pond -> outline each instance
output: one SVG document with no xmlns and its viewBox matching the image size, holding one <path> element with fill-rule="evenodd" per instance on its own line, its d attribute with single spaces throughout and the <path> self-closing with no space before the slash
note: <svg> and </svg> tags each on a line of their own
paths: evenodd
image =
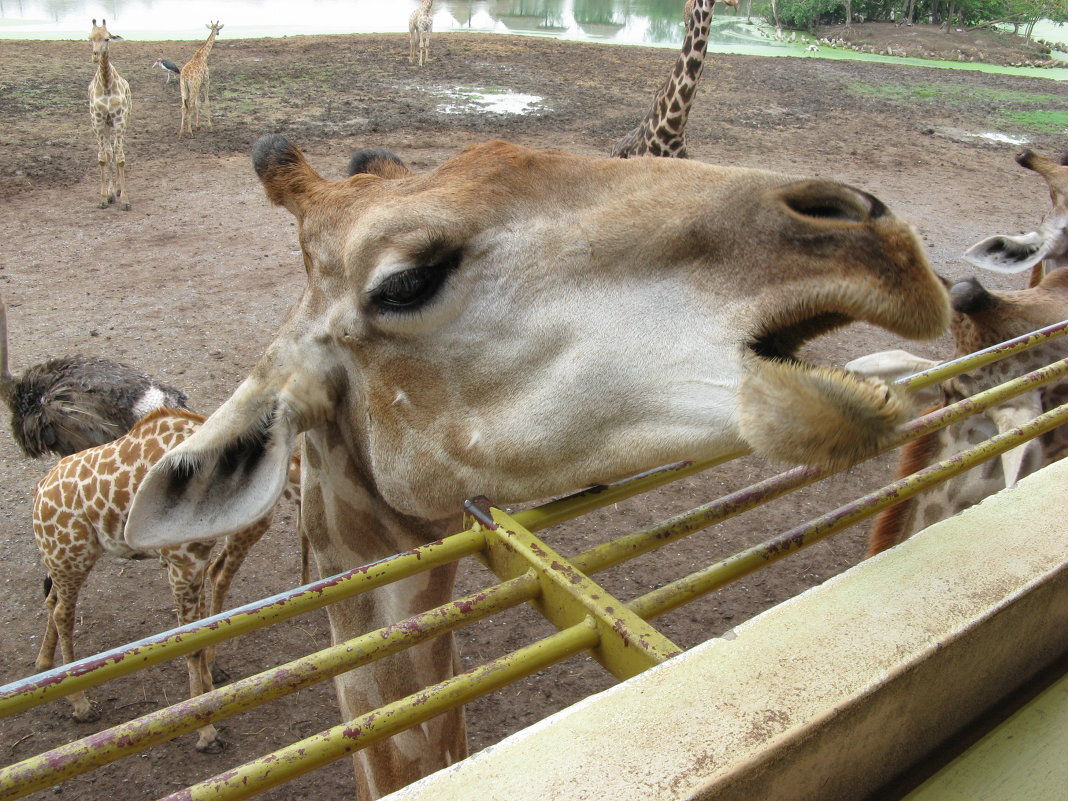
<svg viewBox="0 0 1068 801">
<path fill-rule="evenodd" d="M 246 38 L 312 34 L 364 33 L 406 33 L 409 13 L 418 5 L 417 0 L 305 0 L 295 15 L 292 0 L 0 0 L 0 38 L 43 39 L 78 39 L 86 37 L 90 18 L 106 18 L 112 31 L 127 38 L 140 40 L 203 39 L 207 21 L 219 19 L 225 24 L 224 38 Z M 676 48 L 682 41 L 681 0 L 436 0 L 434 7 L 434 30 L 550 36 L 569 40 Z M 755 14 L 748 22 L 740 4 L 737 10 L 718 5 L 709 50 L 763 56 L 816 57 L 805 50 L 805 36 L 793 43 L 774 41 L 768 26 Z M 883 56 L 872 56 L 824 48 L 817 57 L 877 60 L 1034 75 L 1061 80 L 1068 79 L 1068 69 L 1032 70 L 930 62 Z M 1042 32 L 1047 38 L 1068 39 L 1068 28 L 1051 26 Z"/>
</svg>

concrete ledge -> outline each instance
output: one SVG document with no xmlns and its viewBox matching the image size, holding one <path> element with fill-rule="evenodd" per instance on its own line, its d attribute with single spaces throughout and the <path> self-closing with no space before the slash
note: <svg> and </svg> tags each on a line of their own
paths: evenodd
<svg viewBox="0 0 1068 801">
<path fill-rule="evenodd" d="M 712 640 L 652 670 L 571 707 L 450 768 L 388 797 L 394 801 L 545 801 L 691 799 L 786 801 L 861 799 L 1068 649 L 1068 463 L 1067 459 L 1023 480 L 1020 484 L 738 627 L 730 637 Z"/>
</svg>

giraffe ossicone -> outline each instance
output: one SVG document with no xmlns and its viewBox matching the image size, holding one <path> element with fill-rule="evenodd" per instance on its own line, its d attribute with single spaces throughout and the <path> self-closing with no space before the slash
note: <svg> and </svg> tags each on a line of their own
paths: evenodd
<svg viewBox="0 0 1068 801">
<path fill-rule="evenodd" d="M 799 360 L 803 343 L 856 319 L 870 322 L 910 338 L 935 338 L 948 323 L 948 300 L 913 231 L 873 196 L 842 184 L 674 159 L 597 159 L 494 142 L 471 146 L 429 173 L 414 174 L 382 155 L 353 161 L 363 171 L 338 182 L 321 178 L 298 149 L 278 135 L 256 143 L 252 160 L 270 200 L 294 213 L 308 279 L 304 293 L 253 372 L 199 430 L 154 466 L 135 497 L 124 536 L 132 548 L 161 547 L 196 537 L 222 537 L 268 509 L 281 488 L 291 442 L 304 431 L 302 529 L 314 549 L 321 575 L 331 575 L 436 539 L 456 529 L 465 497 L 484 495 L 499 503 L 535 499 L 609 480 L 674 460 L 712 458 L 752 443 L 770 458 L 828 464 L 869 456 L 872 445 L 893 435 L 900 401 L 883 384 Z M 461 709 L 358 752 L 359 790 L 375 798 L 460 758 L 467 752 Z M 345 719 L 451 676 L 456 665 L 451 638 L 445 637 L 336 679 Z M 455 565 L 439 568 L 329 609 L 335 642 L 450 600 Z M 802 430 L 815 411 L 830 419 L 818 432 Z M 759 435 L 774 424 L 776 437 Z"/>
</svg>

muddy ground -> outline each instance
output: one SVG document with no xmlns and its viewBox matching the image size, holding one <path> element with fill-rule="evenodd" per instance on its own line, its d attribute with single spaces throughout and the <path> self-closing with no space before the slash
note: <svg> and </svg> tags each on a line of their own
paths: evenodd
<svg viewBox="0 0 1068 801">
<path fill-rule="evenodd" d="M 96 163 L 84 92 L 93 72 L 88 42 L 4 42 L 0 48 L 0 219 L 0 288 L 9 302 L 13 369 L 76 351 L 130 363 L 188 391 L 195 408 L 209 413 L 232 391 L 268 343 L 305 281 L 290 215 L 268 205 L 248 163 L 249 143 L 265 132 L 283 132 L 300 144 L 324 175 L 340 178 L 350 150 L 365 146 L 390 146 L 417 169 L 433 168 L 468 142 L 496 137 L 598 156 L 638 121 L 675 56 L 669 51 L 478 35 L 436 35 L 426 68 L 408 66 L 406 36 L 371 35 L 218 42 L 211 56 L 214 129 L 180 141 L 178 87 L 150 65 L 159 55 L 182 63 L 194 50 L 192 42 L 115 43 L 112 58 L 133 87 L 134 107 L 127 149 L 132 211 L 96 208 Z M 1042 112 L 1065 108 L 1065 84 L 1044 79 L 810 58 L 758 58 L 716 55 L 708 67 L 687 131 L 694 158 L 845 180 L 875 193 L 918 227 L 936 269 L 951 279 L 972 274 L 959 255 L 981 236 L 1032 230 L 1049 204 L 1042 181 L 1013 163 L 1013 147 L 979 136 L 987 132 L 1028 139 L 1037 150 L 1061 151 L 1065 130 L 1042 128 Z M 332 689 L 328 684 L 222 723 L 227 750 L 213 757 L 196 753 L 191 735 L 35 796 L 71 799 L 154 799 L 337 722 Z M 25 459 L 6 432 L 0 435 L 0 560 L 1 682 L 31 674 L 44 623 L 39 563 L 29 527 L 32 489 L 51 463 Z M 604 580 L 625 599 L 821 513 L 885 479 L 892 458 L 882 459 L 611 573 Z M 865 533 L 860 527 L 658 621 L 666 635 L 689 647 L 852 565 L 861 557 Z M 172 625 L 172 605 L 159 564 L 104 562 L 90 578 L 79 608 L 78 651 L 87 655 Z M 184 668 L 173 663 L 95 690 L 103 717 L 99 724 L 75 724 L 60 701 L 0 722 L 0 749 L 10 763 L 179 699 L 185 692 Z M 471 745 L 475 751 L 611 682 L 596 664 L 578 658 L 469 706 Z M 547 535 L 565 554 L 743 486 L 776 469 L 752 459 L 722 467 Z M 324 613 L 319 613 L 223 647 L 219 659 L 234 677 L 250 675 L 328 642 Z M 233 603 L 246 602 L 297 584 L 298 552 L 292 508 L 285 508 L 236 581 Z M 514 613 L 460 634 L 463 663 L 474 665 L 548 630 L 526 613 Z M 816 358 L 839 363 L 865 352 L 903 344 L 872 328 L 856 327 L 822 339 L 811 348 Z M 275 799 L 347 797 L 352 769 L 345 759 L 266 796 Z M 460 105 L 449 93 L 492 89 L 541 96 L 535 112 L 520 117 Z M 490 582 L 481 567 L 463 568 L 464 590 Z M 926 356 L 944 353 L 945 341 L 912 346 Z M 993 287 L 1019 286 L 1022 278 L 990 278 Z"/>
</svg>

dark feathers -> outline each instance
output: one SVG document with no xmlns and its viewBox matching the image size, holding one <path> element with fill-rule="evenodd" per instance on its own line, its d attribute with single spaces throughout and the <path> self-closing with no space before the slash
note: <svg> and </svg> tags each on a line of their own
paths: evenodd
<svg viewBox="0 0 1068 801">
<path fill-rule="evenodd" d="M 161 406 L 187 409 L 188 398 L 184 392 L 160 383 L 134 368 L 102 358 L 71 356 L 52 360 L 32 367 L 14 381 L 10 404 L 12 413 L 12 433 L 23 451 L 30 457 L 41 457 L 50 452 L 66 456 L 107 442 L 124 434 L 145 413 Z"/>
</svg>

